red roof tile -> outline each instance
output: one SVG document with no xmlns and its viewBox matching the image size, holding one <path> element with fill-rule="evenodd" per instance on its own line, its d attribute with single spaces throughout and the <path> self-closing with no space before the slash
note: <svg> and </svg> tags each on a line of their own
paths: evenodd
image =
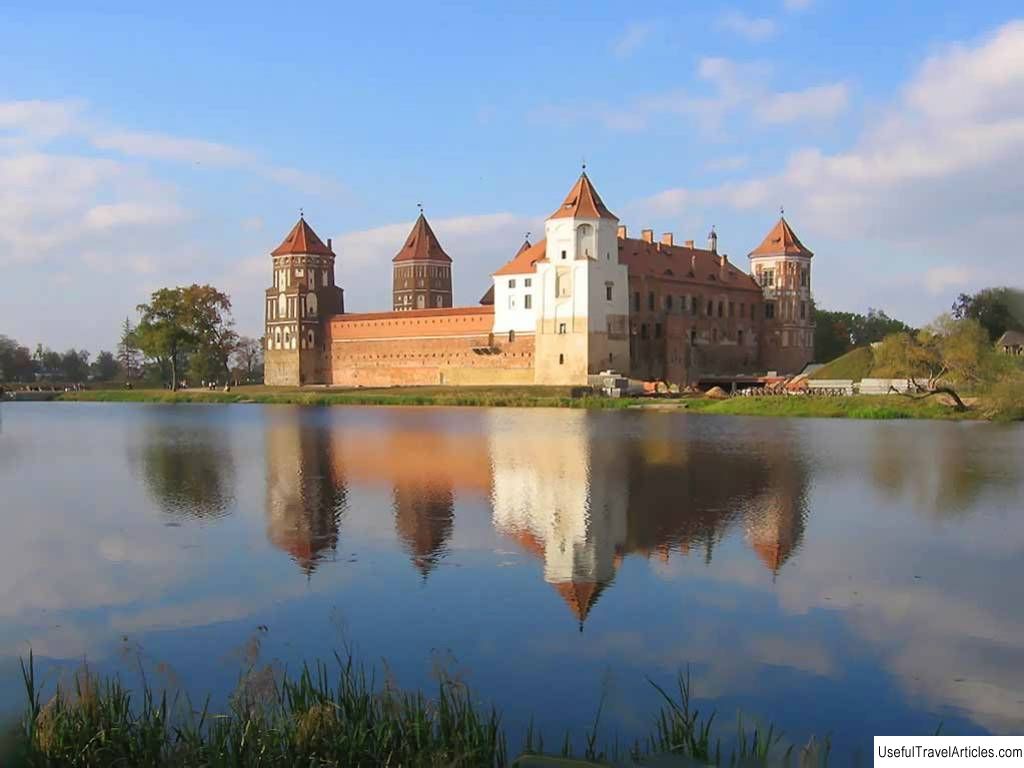
<svg viewBox="0 0 1024 768">
<path fill-rule="evenodd" d="M 732 288 L 743 288 L 760 292 L 760 288 L 751 276 L 730 263 L 726 265 L 725 280 L 722 280 L 722 269 L 719 255 L 708 250 L 675 245 L 670 246 L 633 238 L 618 238 L 619 262 L 627 265 L 630 277 L 645 276 L 684 282 L 712 283 Z"/>
<path fill-rule="evenodd" d="M 433 260 L 434 261 L 451 262 L 452 260 L 445 252 L 422 212 L 417 219 L 405 243 L 402 248 L 392 260 L 396 262 L 414 260 L 419 261 Z"/>
<path fill-rule="evenodd" d="M 801 243 L 783 216 L 778 221 L 759 246 L 752 251 L 748 256 L 802 255 L 810 258 L 814 254 Z"/>
<path fill-rule="evenodd" d="M 608 210 L 584 171 L 563 202 L 563 204 L 548 218 L 556 218 L 575 217 L 597 219 L 604 218 L 617 220 L 616 216 Z"/>
<path fill-rule="evenodd" d="M 270 255 L 274 256 L 296 254 L 332 255 L 332 251 L 324 244 L 302 216 L 284 240 Z"/>
<path fill-rule="evenodd" d="M 546 240 L 542 240 L 531 246 L 527 240 L 520 248 L 515 257 L 494 273 L 495 276 L 502 275 L 531 273 L 535 272 L 535 263 L 545 257 L 546 249 Z"/>
</svg>

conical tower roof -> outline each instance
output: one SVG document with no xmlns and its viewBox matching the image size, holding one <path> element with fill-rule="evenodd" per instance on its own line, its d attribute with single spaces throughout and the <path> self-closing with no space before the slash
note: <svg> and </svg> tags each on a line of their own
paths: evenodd
<svg viewBox="0 0 1024 768">
<path fill-rule="evenodd" d="M 810 257 L 814 254 L 802 244 L 784 217 L 780 215 L 780 219 L 766 236 L 760 245 L 748 255 L 752 257 L 759 256 L 798 255 Z"/>
<path fill-rule="evenodd" d="M 424 216 L 421 212 L 403 246 L 393 259 L 394 262 L 409 261 L 436 261 L 451 262 L 452 260 L 445 252 Z"/>
<path fill-rule="evenodd" d="M 563 203 L 549 218 L 563 218 L 572 217 L 596 219 L 604 218 L 618 221 L 617 217 L 607 209 L 586 173 L 584 171 L 565 199 Z"/>
<path fill-rule="evenodd" d="M 282 242 L 270 255 L 275 256 L 291 254 L 302 254 L 333 255 L 331 251 L 316 234 L 302 216 Z"/>
</svg>

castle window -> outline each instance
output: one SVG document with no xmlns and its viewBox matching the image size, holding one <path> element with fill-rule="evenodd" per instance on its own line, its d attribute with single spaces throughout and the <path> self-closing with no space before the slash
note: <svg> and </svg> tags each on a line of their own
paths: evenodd
<svg viewBox="0 0 1024 768">
<path fill-rule="evenodd" d="M 328 272 L 325 268 L 322 273 L 322 285 L 325 287 L 329 286 L 328 285 Z"/>
<path fill-rule="evenodd" d="M 514 289 L 516 286 L 516 280 L 514 279 L 509 279 L 508 284 L 509 289 Z"/>
<path fill-rule="evenodd" d="M 559 354 L 559 365 L 563 365 L 564 363 L 564 354 Z"/>
<path fill-rule="evenodd" d="M 437 307 L 441 307 L 443 303 L 443 297 L 439 295 L 435 297 L 435 306 Z"/>
<path fill-rule="evenodd" d="M 530 278 L 525 278 L 524 281 L 524 286 L 528 288 L 532 286 L 532 279 Z"/>
<path fill-rule="evenodd" d="M 807 287 L 809 282 L 809 272 L 806 267 L 802 267 L 800 271 L 800 287 Z"/>
<path fill-rule="evenodd" d="M 742 346 L 744 342 L 744 330 L 737 330 L 737 341 L 738 345 Z"/>
<path fill-rule="evenodd" d="M 760 272 L 761 279 L 760 283 L 762 287 L 775 287 L 775 270 L 773 269 L 765 269 Z"/>
<path fill-rule="evenodd" d="M 640 311 L 640 303 L 641 301 L 639 292 L 634 292 L 634 302 L 633 300 L 634 307 L 634 311 Z"/>
<path fill-rule="evenodd" d="M 765 319 L 773 319 L 775 316 L 775 306 L 774 302 L 765 302 Z"/>
<path fill-rule="evenodd" d="M 690 333 L 690 342 L 691 346 L 697 344 L 697 332 L 696 328 L 691 328 Z"/>
<path fill-rule="evenodd" d="M 664 298 L 664 303 L 666 311 L 671 311 L 673 304 L 673 299 L 671 295 L 667 294 Z"/>
<path fill-rule="evenodd" d="M 648 328 L 646 323 L 642 323 L 640 327 L 640 335 L 641 339 L 648 339 Z"/>
<path fill-rule="evenodd" d="M 654 338 L 661 338 L 662 332 L 662 327 L 661 323 L 655 323 L 654 328 Z"/>
<path fill-rule="evenodd" d="M 730 301 L 728 305 L 728 316 L 733 318 L 734 314 L 735 306 L 734 302 Z"/>
<path fill-rule="evenodd" d="M 508 307 L 510 310 L 516 308 L 515 296 L 511 295 L 508 298 Z"/>
<path fill-rule="evenodd" d="M 566 250 L 562 250 L 561 253 L 561 259 L 564 260 L 567 258 L 567 252 Z"/>
<path fill-rule="evenodd" d="M 649 292 L 648 299 L 648 306 L 649 310 L 655 310 L 655 295 L 653 291 Z"/>
<path fill-rule="evenodd" d="M 719 318 L 723 317 L 724 303 L 721 299 L 718 303 L 717 308 L 717 314 Z"/>
<path fill-rule="evenodd" d="M 800 307 L 800 320 L 806 319 L 806 302 L 801 300 Z"/>
<path fill-rule="evenodd" d="M 511 329 L 508 333 L 508 340 L 510 343 L 515 341 L 515 331 Z"/>
<path fill-rule="evenodd" d="M 691 315 L 695 317 L 698 313 L 698 300 L 696 296 L 691 296 Z"/>
<path fill-rule="evenodd" d="M 524 309 L 532 309 L 532 295 L 528 294 L 524 298 Z"/>
<path fill-rule="evenodd" d="M 710 317 L 713 315 L 714 309 L 713 301 L 708 301 L 706 307 L 706 315 Z"/>
<path fill-rule="evenodd" d="M 606 301 L 613 301 L 613 283 L 606 283 Z"/>
<path fill-rule="evenodd" d="M 561 336 L 562 335 L 566 334 L 567 330 L 567 324 L 563 322 L 559 324 L 558 328 L 558 332 Z"/>
<path fill-rule="evenodd" d="M 745 303 L 740 303 L 740 318 L 745 317 L 746 307 Z"/>
</svg>

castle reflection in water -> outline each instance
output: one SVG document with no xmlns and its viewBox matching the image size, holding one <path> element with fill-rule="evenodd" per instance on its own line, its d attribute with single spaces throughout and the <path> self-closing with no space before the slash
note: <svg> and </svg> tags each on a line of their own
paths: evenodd
<svg viewBox="0 0 1024 768">
<path fill-rule="evenodd" d="M 457 523 L 457 502 L 476 500 L 490 504 L 494 530 L 537 559 L 542 578 L 558 592 L 581 626 L 627 556 L 656 558 L 699 557 L 710 564 L 716 546 L 731 532 L 742 532 L 743 540 L 774 575 L 800 546 L 805 526 L 807 473 L 796 448 L 774 442 L 770 450 L 730 452 L 701 439 L 687 440 L 684 421 L 659 419 L 625 420 L 572 411 L 553 421 L 544 411 L 485 411 L 452 417 L 449 412 L 427 409 L 411 420 L 407 410 L 391 424 L 370 420 L 333 424 L 328 420 L 293 418 L 270 419 L 266 435 L 266 511 L 268 539 L 310 576 L 323 560 L 333 558 L 344 531 L 350 490 L 359 487 L 390 492 L 395 535 L 424 580 L 443 559 Z M 608 425 L 630 433 L 606 440 Z M 466 420 L 465 428 L 438 420 Z"/>
</svg>

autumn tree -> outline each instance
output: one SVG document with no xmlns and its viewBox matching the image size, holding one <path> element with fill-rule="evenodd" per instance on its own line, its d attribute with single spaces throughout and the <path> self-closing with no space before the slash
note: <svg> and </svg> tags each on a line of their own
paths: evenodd
<svg viewBox="0 0 1024 768">
<path fill-rule="evenodd" d="M 264 339 L 255 339 L 243 336 L 239 338 L 238 344 L 234 356 L 236 367 L 245 381 L 251 381 L 260 375 L 263 364 L 263 355 Z"/>
</svg>

